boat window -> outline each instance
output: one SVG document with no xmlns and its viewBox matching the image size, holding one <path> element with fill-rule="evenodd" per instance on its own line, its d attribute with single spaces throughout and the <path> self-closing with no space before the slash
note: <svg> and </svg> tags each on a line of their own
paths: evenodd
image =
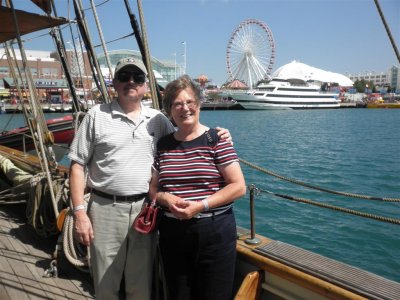
<svg viewBox="0 0 400 300">
<path fill-rule="evenodd" d="M 285 91 L 300 92 L 317 92 L 319 91 L 318 89 L 306 88 L 308 89 L 303 88 L 299 89 L 295 88 L 288 88 L 282 87 L 284 88 L 278 88 L 277 90 L 281 91 Z"/>
<path fill-rule="evenodd" d="M 267 88 L 259 88 L 259 90 L 270 92 L 272 92 L 274 89 L 274 87 L 269 87 Z"/>
</svg>

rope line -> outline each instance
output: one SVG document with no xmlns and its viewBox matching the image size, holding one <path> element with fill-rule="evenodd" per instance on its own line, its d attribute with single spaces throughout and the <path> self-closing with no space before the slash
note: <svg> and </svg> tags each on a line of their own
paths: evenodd
<svg viewBox="0 0 400 300">
<path fill-rule="evenodd" d="M 332 205 L 319 202 L 303 198 L 295 197 L 289 195 L 285 195 L 276 193 L 270 191 L 257 188 L 256 189 L 256 190 L 262 192 L 274 195 L 275 196 L 286 199 L 291 200 L 302 203 L 304 203 L 320 207 L 338 211 L 367 218 L 394 224 L 400 225 L 400 219 L 390 218 L 371 214 L 350 209 L 339 207 Z"/>
<path fill-rule="evenodd" d="M 263 168 L 247 161 L 243 159 L 239 158 L 240 162 L 266 174 L 273 176 L 277 178 L 309 188 L 333 194 L 362 199 L 367 200 L 381 201 L 388 202 L 400 202 L 400 198 L 379 197 L 352 193 L 337 191 L 313 185 L 294 179 L 282 176 L 272 171 Z"/>
<path fill-rule="evenodd" d="M 79 243 L 74 237 L 74 221 L 72 209 L 72 202 L 69 198 L 69 204 L 68 211 L 65 217 L 62 232 L 62 243 L 63 251 L 68 261 L 76 267 L 83 271 L 88 272 L 89 268 L 88 270 L 90 260 L 89 253 L 90 255 L 89 249 L 83 248 Z M 67 179 L 64 185 L 65 193 L 69 195 L 69 179 Z M 90 198 L 90 193 L 84 195 L 84 200 L 86 208 Z"/>
<path fill-rule="evenodd" d="M 130 34 L 125 35 L 115 39 L 111 40 L 105 42 L 106 45 L 107 43 L 107 45 L 117 41 L 122 40 L 131 36 L 134 36 L 134 33 L 130 33 Z M 93 46 L 95 48 L 97 48 L 101 46 L 101 44 L 98 44 Z"/>
</svg>

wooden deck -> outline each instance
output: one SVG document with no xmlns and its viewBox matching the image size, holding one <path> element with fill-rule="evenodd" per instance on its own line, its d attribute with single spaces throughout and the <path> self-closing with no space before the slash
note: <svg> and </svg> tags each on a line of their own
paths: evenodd
<svg viewBox="0 0 400 300">
<path fill-rule="evenodd" d="M 63 257 L 60 258 L 58 264 L 58 278 L 53 278 L 43 277 L 45 270 L 49 268 L 51 260 L 51 255 L 54 250 L 57 241 L 56 237 L 46 239 L 38 236 L 30 225 L 26 224 L 24 215 L 26 210 L 24 205 L 0 206 L 0 300 L 49 299 L 93 299 L 94 295 L 91 278 L 89 274 L 78 270 L 74 267 Z"/>
</svg>

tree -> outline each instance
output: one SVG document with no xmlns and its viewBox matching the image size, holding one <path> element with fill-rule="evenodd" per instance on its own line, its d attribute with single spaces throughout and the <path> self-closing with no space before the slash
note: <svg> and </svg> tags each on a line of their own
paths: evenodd
<svg viewBox="0 0 400 300">
<path fill-rule="evenodd" d="M 356 80 L 354 84 L 354 88 L 360 93 L 364 93 L 366 89 L 367 87 L 369 91 L 375 92 L 376 90 L 375 84 L 371 81 L 367 81 L 363 79 L 359 80 Z"/>
</svg>

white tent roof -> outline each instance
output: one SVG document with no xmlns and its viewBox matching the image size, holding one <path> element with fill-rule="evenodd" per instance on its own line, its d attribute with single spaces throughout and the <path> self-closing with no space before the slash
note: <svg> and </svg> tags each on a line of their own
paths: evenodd
<svg viewBox="0 0 400 300">
<path fill-rule="evenodd" d="M 289 79 L 293 78 L 300 79 L 306 81 L 311 80 L 323 82 L 333 83 L 337 83 L 341 86 L 353 86 L 353 82 L 347 77 L 341 74 L 322 70 L 296 61 L 292 61 L 292 62 L 283 66 L 279 68 L 273 73 L 272 77 L 276 77 L 284 79 Z"/>
</svg>

